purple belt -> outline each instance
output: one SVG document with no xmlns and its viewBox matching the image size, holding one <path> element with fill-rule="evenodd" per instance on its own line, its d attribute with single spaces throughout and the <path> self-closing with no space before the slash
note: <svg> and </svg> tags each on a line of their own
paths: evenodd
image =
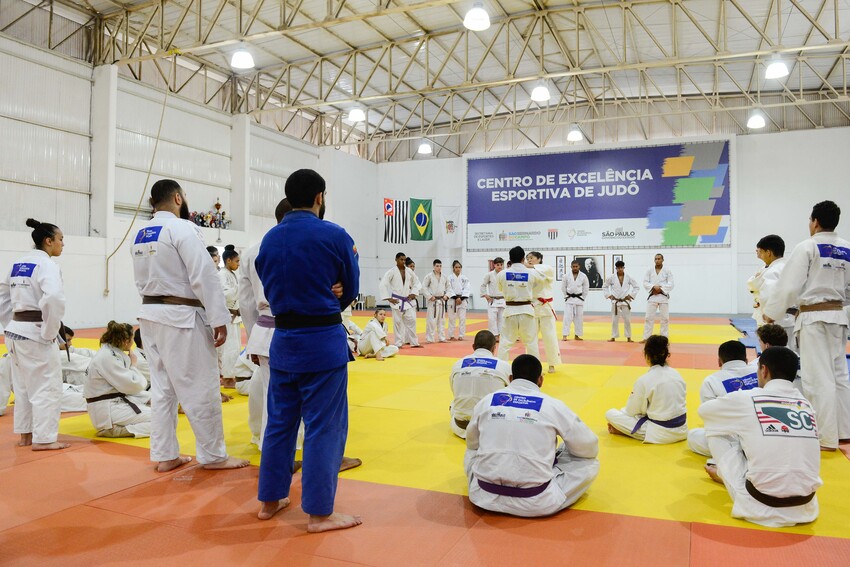
<svg viewBox="0 0 850 567">
<path fill-rule="evenodd" d="M 686 424 L 686 414 L 683 414 L 675 418 L 668 420 L 661 421 L 652 419 L 647 416 L 640 417 L 631 432 L 633 434 L 641 428 L 646 421 L 649 421 L 659 426 L 672 429 L 680 427 Z"/>
<path fill-rule="evenodd" d="M 527 498 L 536 496 L 542 493 L 550 485 L 550 481 L 538 486 L 525 488 L 500 485 L 487 482 L 477 478 L 478 485 L 485 491 L 494 494 L 504 496 L 522 498 Z"/>
<path fill-rule="evenodd" d="M 259 315 L 255 325 L 265 328 L 275 328 L 275 319 L 273 316 L 265 315 Z"/>
</svg>

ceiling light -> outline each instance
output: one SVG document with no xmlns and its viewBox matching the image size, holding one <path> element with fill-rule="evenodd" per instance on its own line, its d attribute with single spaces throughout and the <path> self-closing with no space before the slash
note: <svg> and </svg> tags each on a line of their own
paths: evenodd
<svg viewBox="0 0 850 567">
<path fill-rule="evenodd" d="M 237 69 L 251 69 L 255 66 L 253 58 L 250 52 L 243 48 L 233 52 L 230 63 L 232 68 Z"/>
<path fill-rule="evenodd" d="M 780 59 L 778 55 L 774 55 L 765 72 L 765 79 L 779 79 L 789 75 L 789 70 L 785 62 Z"/>
<path fill-rule="evenodd" d="M 584 138 L 583 134 L 580 129 L 578 125 L 574 123 L 570 127 L 569 131 L 567 135 L 567 140 L 571 142 L 581 142 Z"/>
<path fill-rule="evenodd" d="M 533 89 L 531 93 L 531 100 L 537 102 L 547 102 L 551 96 L 547 85 L 545 81 L 540 81 Z"/>
<path fill-rule="evenodd" d="M 463 26 L 472 31 L 484 31 L 490 27 L 490 19 L 486 10 L 484 9 L 482 1 L 476 1 L 471 9 L 467 12 L 463 21 Z"/>
<path fill-rule="evenodd" d="M 764 128 L 766 124 L 764 114 L 760 111 L 753 111 L 750 115 L 746 125 L 750 129 L 757 129 Z"/>
<path fill-rule="evenodd" d="M 432 147 L 427 141 L 423 140 L 420 144 L 417 151 L 418 154 L 429 155 L 432 153 Z"/>
<path fill-rule="evenodd" d="M 355 107 L 349 112 L 348 119 L 351 122 L 356 123 L 360 122 L 365 121 L 366 117 L 364 112 L 360 107 Z"/>
</svg>

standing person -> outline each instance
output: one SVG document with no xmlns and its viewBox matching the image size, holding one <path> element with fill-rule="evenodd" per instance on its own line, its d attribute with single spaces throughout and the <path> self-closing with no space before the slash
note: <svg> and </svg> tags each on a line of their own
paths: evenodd
<svg viewBox="0 0 850 567">
<path fill-rule="evenodd" d="M 542 277 L 537 271 L 526 267 L 524 263 L 525 255 L 524 251 L 519 245 L 510 250 L 509 257 L 511 263 L 510 267 L 497 275 L 497 291 L 505 297 L 506 304 L 504 326 L 502 330 L 503 339 L 499 345 L 498 358 L 504 361 L 508 360 L 510 350 L 514 345 L 518 338 L 522 340 L 527 353 L 539 358 L 539 351 L 536 322 L 532 302 L 534 288 L 539 285 L 539 281 Z"/>
<path fill-rule="evenodd" d="M 29 218 L 25 225 L 33 229 L 31 236 L 36 248 L 16 261 L 0 283 L 0 322 L 5 330 L 6 345 L 11 357 L 11 381 L 15 395 L 14 432 L 20 434 L 19 446 L 31 446 L 33 451 L 65 449 L 69 444 L 57 442 L 62 393 L 62 372 L 59 349 L 56 344 L 62 325 L 61 321 L 65 310 L 65 299 L 60 268 L 51 258 L 60 256 L 64 246 L 64 235 L 57 226 Z"/>
<path fill-rule="evenodd" d="M 784 256 L 785 244 L 782 238 L 776 235 L 767 235 L 757 242 L 756 252 L 759 259 L 765 263 L 764 267 L 748 279 L 747 286 L 753 296 L 754 311 L 753 316 L 758 326 L 765 325 L 763 307 L 768 301 L 771 294 L 775 289 L 786 263 Z M 789 338 L 788 347 L 798 353 L 796 339 L 794 333 L 795 320 L 798 310 L 795 306 L 791 306 L 776 324 L 782 326 Z"/>
<path fill-rule="evenodd" d="M 208 252 L 215 267 L 217 271 L 220 269 L 220 257 L 219 252 L 217 247 L 211 245 L 206 247 L 207 252 Z"/>
<path fill-rule="evenodd" d="M 615 263 L 616 272 L 606 280 L 603 292 L 606 298 L 612 301 L 612 334 L 608 342 L 614 342 L 619 335 L 619 320 L 623 320 L 624 334 L 628 342 L 632 342 L 631 323 L 631 304 L 640 289 L 636 280 L 624 272 L 625 264 L 621 259 Z"/>
<path fill-rule="evenodd" d="M 644 355 L 650 370 L 637 379 L 624 409 L 611 409 L 606 412 L 609 433 L 628 436 L 648 443 L 665 444 L 678 442 L 687 438 L 686 413 L 686 383 L 677 371 L 668 366 L 667 361 L 670 355 L 668 338 L 654 334 L 645 342 Z"/>
<path fill-rule="evenodd" d="M 799 344 L 803 395 L 812 402 L 816 412 L 822 450 L 835 451 L 840 440 L 850 440 L 850 386 L 845 352 L 848 334 L 848 317 L 842 306 L 847 302 L 847 292 L 850 287 L 850 243 L 835 233 L 840 217 L 840 208 L 833 201 L 824 201 L 815 205 L 810 216 L 809 229 L 812 238 L 797 245 L 790 256 L 777 284 L 764 307 L 765 321 L 769 322 L 781 321 L 790 305 L 798 304 L 799 312 L 795 326 Z"/>
<path fill-rule="evenodd" d="M 410 257 L 406 257 L 405 261 L 405 265 L 413 274 L 415 282 L 415 286 L 421 291 L 421 281 L 415 273 L 415 269 L 416 265 L 414 260 Z M 416 312 L 420 307 L 418 301 L 418 297 L 415 297 L 413 300 Z"/>
<path fill-rule="evenodd" d="M 710 451 L 717 465 L 706 465 L 705 470 L 713 480 L 724 484 L 733 501 L 732 517 L 769 527 L 782 527 L 815 521 L 819 511 L 816 491 L 823 483 L 819 476 L 821 459 L 818 447 L 818 431 L 820 420 L 816 423 L 812 404 L 792 385 L 797 367 L 797 356 L 789 349 L 782 347 L 770 347 L 763 352 L 758 367 L 758 387 L 734 392 L 703 403 L 698 414 L 703 418 Z"/>
<path fill-rule="evenodd" d="M 400 252 L 396 254 L 396 266 L 386 272 L 379 285 L 379 292 L 382 298 L 390 303 L 393 317 L 395 345 L 400 348 L 406 343 L 410 343 L 413 348 L 421 348 L 416 332 L 416 308 L 415 299 L 421 290 L 421 285 L 414 272 L 405 266 L 406 257 L 404 253 Z"/>
<path fill-rule="evenodd" d="M 471 284 L 469 278 L 461 273 L 462 265 L 458 260 L 454 260 L 452 264 L 453 273 L 448 278 L 448 340 L 452 341 L 456 340 L 463 341 L 466 333 L 466 315 L 468 307 L 468 300 L 471 295 Z M 458 327 L 458 334 L 455 339 L 455 328 Z"/>
<path fill-rule="evenodd" d="M 235 388 L 235 366 L 241 350 L 241 330 L 240 326 L 241 320 L 239 306 L 239 289 L 237 272 L 240 265 L 240 258 L 233 244 L 228 244 L 223 254 L 225 268 L 219 271 L 219 276 L 228 310 L 231 316 L 231 320 L 227 327 L 227 338 L 224 344 L 217 348 L 220 373 L 222 377 L 222 386 L 229 388 Z"/>
<path fill-rule="evenodd" d="M 357 343 L 357 348 L 360 354 L 366 358 L 370 358 L 374 357 L 378 362 L 396 355 L 399 350 L 397 346 L 388 344 L 386 324 L 385 320 L 386 316 L 386 311 L 380 308 L 375 311 L 373 319 L 368 322 L 360 336 Z"/>
<path fill-rule="evenodd" d="M 441 342 L 446 342 L 446 327 L 444 318 L 449 282 L 448 277 L 441 272 L 442 266 L 440 259 L 434 259 L 433 264 L 433 271 L 424 277 L 422 284 L 422 290 L 426 303 L 426 343 L 433 343 L 435 338 Z"/>
<path fill-rule="evenodd" d="M 475 335 L 472 354 L 456 362 L 451 371 L 450 384 L 454 399 L 450 407 L 450 427 L 453 433 L 461 438 L 466 439 L 466 429 L 472 416 L 473 408 L 486 395 L 508 386 L 512 367 L 506 362 L 495 357 L 496 343 L 495 336 L 489 331 L 482 330 Z"/>
<path fill-rule="evenodd" d="M 674 286 L 673 275 L 669 269 L 663 267 L 664 258 L 662 254 L 656 254 L 654 258 L 654 267 L 649 269 L 646 273 L 643 282 L 644 287 L 648 292 L 645 320 L 645 324 L 642 343 L 646 341 L 653 333 L 657 313 L 660 313 L 660 324 L 659 335 L 668 337 L 669 317 L 669 295 Z"/>
<path fill-rule="evenodd" d="M 348 362 L 352 359 L 340 312 L 358 296 L 360 273 L 356 248 L 352 239 L 339 225 L 323 221 L 326 195 L 324 179 L 313 170 L 302 169 L 290 174 L 285 185 L 286 197 L 293 208 L 263 239 L 255 265 L 276 323 L 270 353 L 271 378 L 268 401 L 268 418 L 261 459 L 258 498 L 263 504 L 257 518 L 265 521 L 290 504 L 289 496 L 299 423 L 303 417 L 305 428 L 302 487 L 302 509 L 309 515 L 307 531 L 317 532 L 354 527 L 362 522 L 359 517 L 334 512 L 335 493 L 348 431 Z M 339 281 L 343 293 L 338 298 L 331 288 Z"/>
<path fill-rule="evenodd" d="M 499 342 L 504 319 L 505 302 L 504 298 L 498 290 L 497 285 L 497 276 L 504 268 L 504 260 L 500 257 L 496 257 L 493 261 L 494 269 L 486 274 L 483 282 L 480 287 L 480 296 L 484 298 L 488 304 L 488 330 L 496 336 L 496 341 Z"/>
<path fill-rule="evenodd" d="M 216 349 L 225 342 L 231 316 L 227 309 L 219 278 L 201 239 L 200 229 L 188 220 L 189 211 L 185 193 L 175 180 L 164 179 L 152 184 L 150 202 L 155 214 L 138 233 L 131 248 L 136 286 L 143 300 L 138 317 L 151 373 L 151 460 L 158 462 L 157 472 L 167 472 L 190 462 L 190 457 L 181 457 L 176 431 L 178 402 L 186 415 L 195 435 L 197 460 L 206 469 L 225 469 L 246 467 L 249 462 L 228 456 L 224 440 Z"/>
<path fill-rule="evenodd" d="M 534 291 L 533 305 L 535 312 L 535 319 L 539 333 L 542 337 L 545 355 L 549 373 L 555 373 L 555 365 L 561 365 L 561 359 L 557 336 L 556 323 L 557 319 L 552 305 L 553 299 L 553 287 L 555 279 L 555 272 L 554 267 L 542 264 L 543 256 L 541 252 L 533 251 L 527 254 L 526 258 L 527 264 L 541 275 L 538 286 Z"/>
<path fill-rule="evenodd" d="M 564 275 L 561 287 L 565 300 L 565 309 L 562 327 L 562 340 L 567 341 L 571 326 L 575 324 L 575 340 L 582 340 L 583 330 L 583 309 L 590 287 L 588 277 L 580 271 L 580 263 L 574 260 L 571 264 L 571 272 Z"/>
</svg>

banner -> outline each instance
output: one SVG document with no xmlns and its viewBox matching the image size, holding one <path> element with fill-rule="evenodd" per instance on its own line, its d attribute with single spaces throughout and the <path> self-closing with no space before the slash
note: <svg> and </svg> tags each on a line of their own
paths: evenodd
<svg viewBox="0 0 850 567">
<path fill-rule="evenodd" d="M 537 249 L 603 249 L 723 246 L 730 246 L 729 141 L 715 141 L 606 150 L 476 159 L 467 160 L 467 248 L 471 251 L 504 250 L 517 244 Z"/>
<path fill-rule="evenodd" d="M 432 215 L 432 200 L 423 200 L 410 198 L 410 210 L 412 211 L 410 232 L 412 241 L 428 241 L 433 240 Z"/>
<path fill-rule="evenodd" d="M 461 227 L 461 207 L 457 206 L 453 207 L 437 207 L 438 211 L 438 235 L 442 246 L 446 248 L 459 248 L 463 246 Z"/>
<path fill-rule="evenodd" d="M 406 201 L 384 198 L 384 214 L 385 218 L 384 235 L 384 242 L 400 244 L 405 244 L 408 240 L 408 202 Z"/>
</svg>

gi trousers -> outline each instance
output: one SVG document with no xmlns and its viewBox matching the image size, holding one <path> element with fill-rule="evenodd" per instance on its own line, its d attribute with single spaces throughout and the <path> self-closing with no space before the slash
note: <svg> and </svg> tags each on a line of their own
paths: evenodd
<svg viewBox="0 0 850 567">
<path fill-rule="evenodd" d="M 435 338 L 441 342 L 446 340 L 445 332 L 444 303 L 440 298 L 433 301 L 426 301 L 427 308 L 426 329 L 426 342 L 434 342 Z"/>
<path fill-rule="evenodd" d="M 6 343 L 11 359 L 11 380 L 15 395 L 14 432 L 20 434 L 32 433 L 32 442 L 40 444 L 53 443 L 57 441 L 59 420 L 61 415 L 62 379 L 60 352 L 56 344 L 52 342 L 47 344 L 32 340 L 19 340 L 6 337 Z"/>
<path fill-rule="evenodd" d="M 565 305 L 564 318 L 562 326 L 562 338 L 568 337 L 571 325 L 574 324 L 575 330 L 575 336 L 583 337 L 583 304 L 576 304 L 566 303 Z"/>
<path fill-rule="evenodd" d="M 631 311 L 629 305 L 621 304 L 617 306 L 612 305 L 612 338 L 619 338 L 619 320 L 623 321 L 624 334 L 626 338 L 631 338 L 632 334 L 631 329 Z"/>
<path fill-rule="evenodd" d="M 488 330 L 496 336 L 499 337 L 504 324 L 504 314 L 505 306 L 495 306 L 490 305 L 488 308 Z"/>
<path fill-rule="evenodd" d="M 264 433 L 267 422 L 267 400 L 270 377 L 269 358 L 265 356 L 258 356 L 260 363 L 257 369 L 251 379 L 251 383 L 249 387 L 249 398 L 248 402 L 249 416 L 248 420 L 249 426 L 252 436 L 252 442 L 256 444 L 259 450 L 262 452 Z"/>
<path fill-rule="evenodd" d="M 669 303 L 659 303 L 647 302 L 643 338 L 645 340 L 649 338 L 653 333 L 657 313 L 660 313 L 660 322 L 659 335 L 668 337 L 669 315 Z"/>
<path fill-rule="evenodd" d="M 455 304 L 455 299 L 448 299 L 448 338 L 455 338 L 455 328 L 457 327 L 459 331 L 457 337 L 460 339 L 464 338 L 466 331 L 466 317 L 468 301 L 464 299 L 459 305 Z"/>
<path fill-rule="evenodd" d="M 509 352 L 516 342 L 518 337 L 526 347 L 526 353 L 534 356 L 539 359 L 539 349 L 537 333 L 537 323 L 534 315 L 524 314 L 518 314 L 505 317 L 498 353 L 498 358 L 504 361 L 509 361 Z"/>
<path fill-rule="evenodd" d="M 845 350 L 847 342 L 847 326 L 816 321 L 802 325 L 799 333 L 802 386 L 803 394 L 811 402 L 816 413 L 821 447 L 837 448 L 839 438 L 844 439 L 850 438 L 850 387 Z"/>
<path fill-rule="evenodd" d="M 396 346 L 401 347 L 404 343 L 409 343 L 413 346 L 419 345 L 416 329 L 416 312 L 415 308 L 411 307 L 402 312 L 397 309 L 391 309 L 393 318 L 393 332 Z"/>
<path fill-rule="evenodd" d="M 562 364 L 556 329 L 556 319 L 553 311 L 549 308 L 545 306 L 545 311 L 541 308 L 544 314 L 535 316 L 540 335 L 542 336 L 545 356 L 545 364 L 553 366 Z"/>
</svg>

